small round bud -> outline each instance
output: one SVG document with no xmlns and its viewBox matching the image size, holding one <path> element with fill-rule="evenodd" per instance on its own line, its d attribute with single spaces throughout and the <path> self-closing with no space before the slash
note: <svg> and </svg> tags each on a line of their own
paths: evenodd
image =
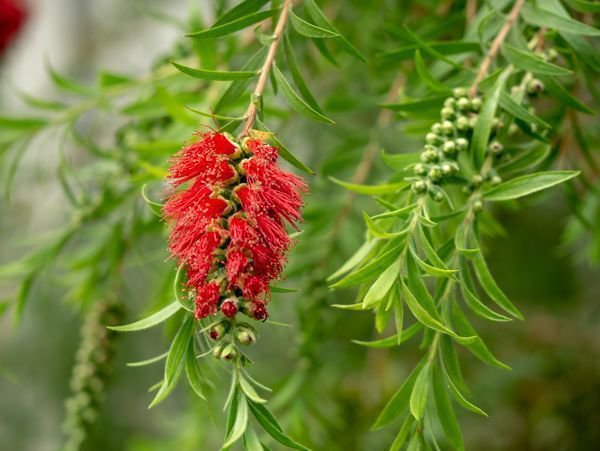
<svg viewBox="0 0 600 451">
<path fill-rule="evenodd" d="M 454 107 L 456 104 L 456 99 L 452 97 L 449 97 L 445 99 L 444 103 L 444 107 L 454 108 Z"/>
<path fill-rule="evenodd" d="M 488 148 L 491 153 L 495 155 L 499 155 L 503 150 L 503 146 L 500 142 L 496 141 L 492 141 L 489 145 Z"/>
<path fill-rule="evenodd" d="M 555 61 L 558 57 L 559 55 L 557 51 L 553 48 L 549 48 L 546 52 L 546 56 L 548 61 Z"/>
<path fill-rule="evenodd" d="M 213 349 L 212 353 L 213 357 L 217 358 L 217 359 L 221 358 L 222 353 L 224 348 L 222 344 L 217 344 Z"/>
<path fill-rule="evenodd" d="M 443 175 L 443 174 L 439 166 L 433 166 L 430 170 L 428 174 L 429 178 L 433 181 L 436 182 L 442 179 Z"/>
<path fill-rule="evenodd" d="M 229 321 L 225 320 L 223 320 L 211 328 L 209 334 L 210 338 L 214 340 L 220 340 L 226 333 L 229 329 L 230 325 Z"/>
<path fill-rule="evenodd" d="M 419 163 L 414 166 L 413 170 L 416 175 L 424 175 L 427 173 L 427 169 L 425 165 L 421 163 Z"/>
<path fill-rule="evenodd" d="M 425 137 L 426 142 L 429 144 L 437 144 L 440 140 L 439 136 L 437 134 L 433 133 L 427 133 Z"/>
<path fill-rule="evenodd" d="M 443 152 L 446 154 L 452 155 L 452 154 L 456 153 L 457 149 L 456 143 L 453 141 L 446 141 L 443 146 Z"/>
<path fill-rule="evenodd" d="M 256 335 L 253 329 L 247 326 L 241 325 L 234 331 L 234 338 L 240 343 L 244 345 L 249 345 L 253 344 L 256 340 Z"/>
<path fill-rule="evenodd" d="M 490 180 L 490 184 L 493 186 L 495 186 L 501 183 L 502 181 L 501 177 L 497 175 L 493 175 Z"/>
<path fill-rule="evenodd" d="M 483 202 L 480 200 L 475 200 L 473 203 L 473 210 L 476 212 L 481 212 L 483 209 Z"/>
<path fill-rule="evenodd" d="M 513 136 L 514 136 L 518 133 L 519 129 L 520 128 L 516 125 L 517 124 L 511 123 L 508 130 L 508 135 L 512 137 Z"/>
<path fill-rule="evenodd" d="M 455 140 L 456 146 L 458 151 L 465 151 L 468 149 L 469 143 L 467 139 L 460 137 Z"/>
<path fill-rule="evenodd" d="M 440 116 L 441 114 L 442 119 L 449 120 L 447 119 L 452 119 L 455 117 L 455 113 L 453 109 L 451 108 L 445 107 L 441 109 Z"/>
<path fill-rule="evenodd" d="M 538 79 L 531 79 L 527 84 L 527 93 L 530 95 L 536 95 L 540 93 L 544 90 L 544 86 L 543 82 Z"/>
<path fill-rule="evenodd" d="M 469 118 L 469 124 L 470 128 L 475 128 L 476 125 L 478 120 L 478 115 L 474 115 Z"/>
<path fill-rule="evenodd" d="M 425 144 L 423 147 L 424 151 L 437 151 L 438 149 L 435 145 L 429 144 Z"/>
<path fill-rule="evenodd" d="M 438 161 L 438 155 L 437 151 L 433 150 L 424 150 L 426 151 L 422 152 L 420 157 L 423 162 L 426 163 L 433 163 Z"/>
<path fill-rule="evenodd" d="M 235 316 L 238 310 L 238 308 L 237 303 L 235 299 L 226 299 L 221 305 L 221 310 L 224 315 L 229 318 L 231 318 Z"/>
<path fill-rule="evenodd" d="M 451 164 L 445 163 L 440 166 L 440 168 L 441 170 L 444 175 L 451 175 L 454 171 L 455 169 Z"/>
<path fill-rule="evenodd" d="M 441 190 L 440 190 L 430 193 L 431 198 L 436 202 L 441 202 L 443 201 L 445 197 Z"/>
<path fill-rule="evenodd" d="M 458 98 L 466 96 L 468 93 L 467 89 L 463 87 L 458 87 L 453 89 L 453 96 L 456 98 Z"/>
<path fill-rule="evenodd" d="M 442 132 L 442 128 L 440 123 L 436 122 L 431 127 L 431 132 L 437 135 L 440 135 Z"/>
<path fill-rule="evenodd" d="M 471 179 L 471 183 L 475 186 L 478 186 L 482 184 L 484 180 L 482 176 L 478 174 L 474 175 L 473 175 Z"/>
<path fill-rule="evenodd" d="M 466 111 L 470 109 L 471 107 L 471 102 L 468 97 L 462 97 L 458 99 L 456 104 L 457 104 L 458 109 L 462 111 Z"/>
<path fill-rule="evenodd" d="M 471 128 L 471 125 L 469 120 L 470 119 L 465 116 L 459 116 L 456 121 L 456 126 L 458 130 L 462 131 L 466 131 Z"/>
<path fill-rule="evenodd" d="M 220 357 L 221 359 L 226 360 L 233 360 L 238 354 L 237 350 L 233 344 L 229 343 L 223 347 Z"/>
<path fill-rule="evenodd" d="M 424 193 L 427 192 L 428 186 L 427 188 L 427 183 L 421 180 L 416 180 L 418 181 L 413 182 L 411 186 L 412 191 L 418 194 Z"/>
<path fill-rule="evenodd" d="M 482 101 L 480 97 L 473 97 L 475 98 L 471 99 L 471 106 L 472 110 L 476 111 L 477 113 L 480 109 L 482 104 Z"/>
<path fill-rule="evenodd" d="M 494 130 L 498 130 L 504 127 L 504 123 L 501 119 L 497 118 L 494 118 L 492 122 L 492 127 Z"/>
<path fill-rule="evenodd" d="M 446 120 L 442 122 L 442 130 L 445 135 L 452 135 L 454 132 L 454 126 L 451 121 Z"/>
</svg>

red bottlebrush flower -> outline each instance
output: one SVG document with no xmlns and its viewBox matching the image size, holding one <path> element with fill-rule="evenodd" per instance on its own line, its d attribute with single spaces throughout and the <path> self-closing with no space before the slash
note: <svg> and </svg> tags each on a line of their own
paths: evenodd
<svg viewBox="0 0 600 451">
<path fill-rule="evenodd" d="M 292 243 L 284 227 L 284 220 L 295 227 L 300 218 L 302 194 L 308 189 L 302 179 L 279 168 L 276 163 L 279 150 L 257 139 L 246 139 L 241 146 L 232 138 L 220 133 L 205 133 L 200 140 L 184 148 L 173 158 L 167 181 L 177 190 L 169 195 L 163 209 L 164 216 L 171 226 L 168 249 L 180 265 L 184 265 L 188 276 L 187 287 L 196 292 L 196 317 L 200 319 L 216 314 L 219 308 L 225 317 L 233 317 L 239 312 L 238 303 L 248 306 L 241 310 L 257 320 L 267 320 L 266 303 L 270 297 L 269 283 L 280 276 L 285 260 L 285 254 Z"/>
<path fill-rule="evenodd" d="M 17 0 L 0 0 L 0 55 L 2 55 L 14 39 L 22 27 L 26 19 L 27 13 L 22 3 Z"/>
</svg>

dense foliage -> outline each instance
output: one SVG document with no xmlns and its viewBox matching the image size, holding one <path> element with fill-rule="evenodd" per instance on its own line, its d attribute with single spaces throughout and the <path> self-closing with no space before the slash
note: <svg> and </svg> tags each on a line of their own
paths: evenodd
<svg viewBox="0 0 600 451">
<path fill-rule="evenodd" d="M 542 292 L 519 288 L 553 286 L 566 298 L 571 288 L 551 279 L 563 260 L 550 261 L 562 232 L 562 248 L 573 261 L 581 253 L 593 264 L 600 258 L 597 145 L 599 132 L 592 127 L 600 101 L 596 77 L 600 61 L 595 45 L 597 3 L 579 0 L 340 2 L 246 0 L 241 2 L 216 1 L 211 11 L 192 12 L 176 48 L 157 63 L 151 73 L 131 76 L 101 71 L 95 85 L 84 84 L 49 68 L 49 75 L 65 96 L 58 100 L 22 97 L 35 112 L 29 116 L 0 115 L 2 168 L 7 195 L 25 190 L 18 168 L 26 152 L 54 134 L 59 140 L 57 171 L 65 202 L 60 209 L 66 220 L 23 255 L 0 266 L 0 277 L 17 286 L 14 295 L 0 305 L 21 324 L 47 293 L 55 304 L 61 298 L 84 317 L 66 406 L 65 449 L 232 449 L 443 449 L 479 449 L 488 441 L 463 432 L 478 416 L 497 416 L 501 389 L 492 382 L 518 358 L 520 349 L 504 351 L 505 336 L 519 336 L 528 320 L 505 292 L 550 299 L 553 288 Z M 99 422 L 121 361 L 113 359 L 127 338 L 116 331 L 151 337 L 126 372 L 160 374 L 147 402 L 153 411 L 167 408 L 180 424 L 163 429 L 166 439 L 130 439 L 125 432 L 108 437 L 118 418 Z M 533 445 L 504 438 L 489 449 L 587 449 L 600 441 L 592 431 L 574 436 L 565 429 L 556 440 Z M 105 408 L 123 409 L 129 398 L 120 394 Z M 179 384 L 177 405 L 162 404 Z M 163 327 L 166 339 L 145 331 Z M 544 250 L 534 247 L 549 229 Z M 479 362 L 495 368 L 481 376 Z M 598 410 L 597 393 L 587 401 Z"/>
</svg>

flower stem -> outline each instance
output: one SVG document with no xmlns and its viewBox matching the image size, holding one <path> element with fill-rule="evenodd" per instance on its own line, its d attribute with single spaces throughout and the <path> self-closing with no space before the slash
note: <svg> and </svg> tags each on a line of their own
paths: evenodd
<svg viewBox="0 0 600 451">
<path fill-rule="evenodd" d="M 240 137 L 248 136 L 250 131 L 254 124 L 258 110 L 258 106 L 267 82 L 270 71 L 275 60 L 277 50 L 281 41 L 288 18 L 292 0 L 285 0 L 273 34 L 273 41 L 269 48 L 267 56 L 261 69 L 258 81 L 253 93 L 253 98 L 246 111 L 244 127 Z"/>
</svg>

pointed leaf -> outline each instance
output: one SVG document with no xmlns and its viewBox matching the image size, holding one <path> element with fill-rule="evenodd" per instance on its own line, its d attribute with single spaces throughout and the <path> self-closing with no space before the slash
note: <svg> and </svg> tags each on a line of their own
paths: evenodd
<svg viewBox="0 0 600 451">
<path fill-rule="evenodd" d="M 220 81 L 225 81 L 242 80 L 254 77 L 259 74 L 258 72 L 252 71 L 218 71 L 198 69 L 193 68 L 179 64 L 171 60 L 171 64 L 181 72 L 192 77 L 205 80 Z"/>
<path fill-rule="evenodd" d="M 428 360 L 420 371 L 415 381 L 415 383 L 410 396 L 410 411 L 416 420 L 421 420 L 423 416 L 428 397 L 429 389 L 431 382 L 431 362 Z"/>
<path fill-rule="evenodd" d="M 297 32 L 301 35 L 310 38 L 317 38 L 315 39 L 339 37 L 339 34 L 333 31 L 323 28 L 317 26 L 306 21 L 299 17 L 290 10 L 290 17 L 292 25 Z"/>
<path fill-rule="evenodd" d="M 572 74 L 572 71 L 548 62 L 528 50 L 523 50 L 505 43 L 502 48 L 504 56 L 510 63 L 519 68 L 533 73 L 537 75 L 559 76 Z"/>
<path fill-rule="evenodd" d="M 371 286 L 363 299 L 363 309 L 367 309 L 370 308 L 382 300 L 393 286 L 400 272 L 400 259 L 397 259 L 384 271 L 381 274 Z"/>
<path fill-rule="evenodd" d="M 260 11 L 235 19 L 229 22 L 220 24 L 207 29 L 187 34 L 186 36 L 196 39 L 216 38 L 230 34 L 241 30 L 264 20 L 272 17 L 273 13 L 277 11 L 277 9 L 271 9 L 273 10 Z"/>
<path fill-rule="evenodd" d="M 539 172 L 518 177 L 502 183 L 492 188 L 483 194 L 484 199 L 488 201 L 502 201 L 515 199 L 543 190 L 564 182 L 579 175 L 580 171 L 550 171 L 546 172 Z"/>
<path fill-rule="evenodd" d="M 375 195 L 380 194 L 384 194 L 395 193 L 408 187 L 409 186 L 408 182 L 402 182 L 389 184 L 373 185 L 362 185 L 345 182 L 338 179 L 334 177 L 329 177 L 330 180 L 339 185 L 351 191 L 361 194 Z"/>
<path fill-rule="evenodd" d="M 544 9 L 535 6 L 529 3 L 525 3 L 521 11 L 521 15 L 524 20 L 530 24 L 563 32 L 571 33 L 577 35 L 596 36 L 600 36 L 600 30 L 570 18 L 560 16 Z"/>
<path fill-rule="evenodd" d="M 181 309 L 181 305 L 176 301 L 173 302 L 159 311 L 153 314 L 148 317 L 130 324 L 121 326 L 106 326 L 110 329 L 123 332 L 135 331 L 147 329 L 161 323 L 172 316 Z"/>
</svg>

